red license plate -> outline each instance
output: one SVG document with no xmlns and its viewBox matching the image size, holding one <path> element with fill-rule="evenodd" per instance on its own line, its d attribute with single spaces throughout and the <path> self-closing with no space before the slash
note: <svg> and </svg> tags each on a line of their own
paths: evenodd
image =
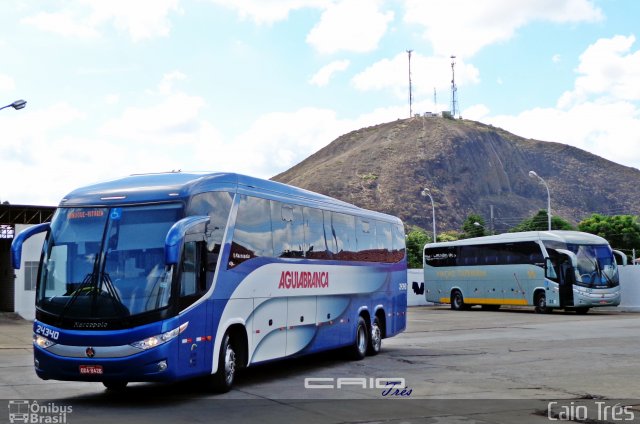
<svg viewBox="0 0 640 424">
<path fill-rule="evenodd" d="M 102 375 L 103 373 L 103 367 L 100 365 L 80 365 L 79 368 L 80 374 L 88 375 Z"/>
</svg>

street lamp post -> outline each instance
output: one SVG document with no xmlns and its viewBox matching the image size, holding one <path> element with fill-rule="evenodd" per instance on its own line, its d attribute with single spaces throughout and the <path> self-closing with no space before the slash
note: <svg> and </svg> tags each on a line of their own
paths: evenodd
<svg viewBox="0 0 640 424">
<path fill-rule="evenodd" d="M 547 204 L 548 224 L 548 230 L 551 231 L 551 212 L 550 193 L 549 188 L 547 184 L 543 178 L 538 175 L 535 171 L 531 170 L 528 175 L 532 178 L 538 178 L 544 185 L 547 191 Z"/>
<path fill-rule="evenodd" d="M 430 191 L 428 188 L 424 188 L 421 193 L 422 196 L 428 196 L 431 202 L 432 208 L 432 213 L 433 233 L 433 242 L 436 243 L 436 229 L 435 212 L 435 208 L 432 196 L 431 195 Z"/>
<path fill-rule="evenodd" d="M 0 106 L 0 110 L 10 107 L 13 107 L 16 111 L 25 107 L 27 102 L 24 100 L 17 100 L 12 103 L 8 105 L 1 107 Z"/>
</svg>

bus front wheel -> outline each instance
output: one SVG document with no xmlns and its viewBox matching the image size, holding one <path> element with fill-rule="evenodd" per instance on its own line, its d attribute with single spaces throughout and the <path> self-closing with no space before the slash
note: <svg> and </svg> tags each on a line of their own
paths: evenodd
<svg viewBox="0 0 640 424">
<path fill-rule="evenodd" d="M 363 317 L 359 315 L 356 331 L 356 336 L 353 344 L 350 349 L 350 356 L 355 360 L 362 360 L 366 355 L 369 342 L 368 331 L 366 323 Z"/>
<path fill-rule="evenodd" d="M 544 314 L 548 314 L 552 312 L 552 309 L 547 306 L 546 298 L 546 294 L 545 293 L 541 291 L 536 295 L 535 304 L 535 312 L 538 313 Z"/>
<path fill-rule="evenodd" d="M 451 309 L 459 311 L 460 310 L 466 309 L 466 307 L 462 293 L 458 290 L 454 290 L 451 295 Z"/>
<path fill-rule="evenodd" d="M 218 364 L 218 368 L 216 373 L 210 376 L 211 389 L 216 392 L 221 393 L 225 393 L 231 390 L 234 382 L 237 368 L 237 355 L 229 333 L 226 333 L 223 338 L 219 354 Z"/>
</svg>

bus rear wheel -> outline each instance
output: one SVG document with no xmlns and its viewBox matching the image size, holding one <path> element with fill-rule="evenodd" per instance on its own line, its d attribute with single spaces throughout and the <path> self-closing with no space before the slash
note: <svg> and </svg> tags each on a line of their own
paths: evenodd
<svg viewBox="0 0 640 424">
<path fill-rule="evenodd" d="M 382 338 L 382 332 L 379 321 L 378 317 L 375 317 L 372 325 L 370 335 L 368 347 L 367 352 L 370 356 L 376 355 L 380 352 L 381 348 Z"/>
<path fill-rule="evenodd" d="M 353 360 L 362 360 L 366 355 L 369 343 L 368 331 L 366 323 L 363 317 L 359 315 L 356 331 L 356 336 L 354 341 L 352 345 L 349 349 L 350 351 L 350 355 Z"/>
<path fill-rule="evenodd" d="M 459 310 L 468 309 L 464 302 L 464 299 L 462 293 L 458 290 L 454 290 L 451 294 L 451 309 L 459 311 Z"/>
</svg>

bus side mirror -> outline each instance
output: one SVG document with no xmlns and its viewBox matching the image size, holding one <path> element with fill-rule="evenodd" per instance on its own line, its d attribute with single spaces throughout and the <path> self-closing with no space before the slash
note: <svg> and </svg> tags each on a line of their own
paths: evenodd
<svg viewBox="0 0 640 424">
<path fill-rule="evenodd" d="M 209 223 L 210 217 L 208 216 L 191 216 L 182 219 L 174 224 L 169 230 L 165 239 L 165 247 L 164 251 L 165 255 L 165 265 L 175 265 L 179 263 L 181 250 L 186 235 L 193 229 L 199 225 Z"/>
<path fill-rule="evenodd" d="M 14 239 L 11 245 L 11 252 L 12 266 L 15 270 L 20 269 L 21 261 L 22 247 L 25 241 L 34 235 L 43 232 L 48 231 L 50 227 L 50 223 L 47 222 L 30 227 L 25 229 L 18 234 Z"/>
<path fill-rule="evenodd" d="M 626 266 L 627 264 L 627 256 L 624 252 L 617 250 L 611 250 L 613 251 L 616 262 L 617 265 Z"/>
</svg>

